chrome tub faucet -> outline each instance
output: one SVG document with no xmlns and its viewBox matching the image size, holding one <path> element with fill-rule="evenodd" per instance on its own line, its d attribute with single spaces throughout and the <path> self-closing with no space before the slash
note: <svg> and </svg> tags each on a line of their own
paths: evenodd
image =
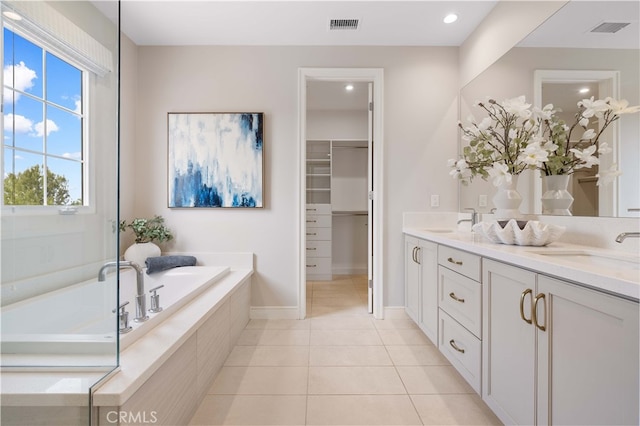
<svg viewBox="0 0 640 426">
<path fill-rule="evenodd" d="M 136 272 L 136 292 L 137 294 L 135 298 L 136 306 L 136 316 L 134 319 L 135 322 L 144 322 L 149 318 L 147 314 L 146 305 L 146 297 L 144 289 L 144 276 L 143 269 L 136 263 L 129 261 L 114 261 L 105 263 L 100 269 L 98 276 L 98 281 L 105 281 L 107 270 L 111 268 L 133 268 Z"/>
</svg>

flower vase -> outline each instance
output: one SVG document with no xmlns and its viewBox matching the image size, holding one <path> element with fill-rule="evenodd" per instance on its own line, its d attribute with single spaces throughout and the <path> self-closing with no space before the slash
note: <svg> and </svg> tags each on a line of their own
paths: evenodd
<svg viewBox="0 0 640 426">
<path fill-rule="evenodd" d="M 159 247 L 155 244 L 151 242 L 145 243 L 136 243 L 132 245 L 125 251 L 124 255 L 124 259 L 135 263 L 144 268 L 148 257 L 156 257 L 161 255 L 161 251 Z"/>
<path fill-rule="evenodd" d="M 511 182 L 504 182 L 499 186 L 497 191 L 492 200 L 495 207 L 495 218 L 498 220 L 517 218 L 521 216 L 519 209 L 519 207 L 522 202 L 522 198 L 516 189 L 517 186 L 518 176 L 512 176 Z"/>
<path fill-rule="evenodd" d="M 559 215 L 572 215 L 569 209 L 574 200 L 574 199 L 567 189 L 571 175 L 549 175 L 547 176 L 542 176 L 544 188 L 546 184 L 547 191 L 543 194 L 541 201 L 543 207 L 542 214 Z"/>
</svg>

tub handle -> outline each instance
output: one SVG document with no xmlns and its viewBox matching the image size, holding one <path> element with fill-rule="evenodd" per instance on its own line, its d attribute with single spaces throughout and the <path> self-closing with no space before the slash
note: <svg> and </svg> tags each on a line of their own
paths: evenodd
<svg viewBox="0 0 640 426">
<path fill-rule="evenodd" d="M 165 287 L 163 286 L 165 285 L 160 285 L 158 286 L 153 288 L 149 290 L 149 293 L 153 293 L 155 296 L 155 292 L 161 288 Z"/>
<path fill-rule="evenodd" d="M 164 287 L 164 285 L 160 285 L 149 290 L 149 293 L 151 293 L 150 299 L 151 305 L 149 312 L 156 313 L 160 312 L 164 308 L 160 307 L 159 297 L 161 297 L 157 294 L 157 290 Z"/>
<path fill-rule="evenodd" d="M 127 312 L 125 307 L 129 304 L 129 301 L 126 301 L 120 305 L 117 309 L 113 309 L 112 312 L 114 313 L 119 310 L 119 331 L 123 334 L 128 332 L 132 330 L 132 328 L 129 324 L 129 313 Z"/>
</svg>

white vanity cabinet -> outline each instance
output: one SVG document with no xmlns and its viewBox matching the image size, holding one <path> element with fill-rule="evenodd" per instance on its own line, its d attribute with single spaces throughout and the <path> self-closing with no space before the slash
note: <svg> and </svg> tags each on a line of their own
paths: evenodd
<svg viewBox="0 0 640 426">
<path fill-rule="evenodd" d="M 405 311 L 433 342 L 437 342 L 438 316 L 437 271 L 437 244 L 405 235 Z"/>
<path fill-rule="evenodd" d="M 483 259 L 483 400 L 505 424 L 639 424 L 638 304 L 627 300 L 495 261 Z"/>
<path fill-rule="evenodd" d="M 477 255 L 446 246 L 440 245 L 438 249 L 438 295 L 439 319 L 438 342 L 438 348 L 478 394 L 481 394 L 481 354 L 482 286 L 480 282 L 481 272 L 481 258 Z"/>
</svg>

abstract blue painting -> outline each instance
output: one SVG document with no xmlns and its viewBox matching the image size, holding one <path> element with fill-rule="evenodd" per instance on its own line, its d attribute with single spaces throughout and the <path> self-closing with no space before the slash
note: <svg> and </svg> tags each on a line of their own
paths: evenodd
<svg viewBox="0 0 640 426">
<path fill-rule="evenodd" d="M 263 113 L 168 113 L 168 204 L 170 208 L 227 208 L 263 208 Z"/>
</svg>

